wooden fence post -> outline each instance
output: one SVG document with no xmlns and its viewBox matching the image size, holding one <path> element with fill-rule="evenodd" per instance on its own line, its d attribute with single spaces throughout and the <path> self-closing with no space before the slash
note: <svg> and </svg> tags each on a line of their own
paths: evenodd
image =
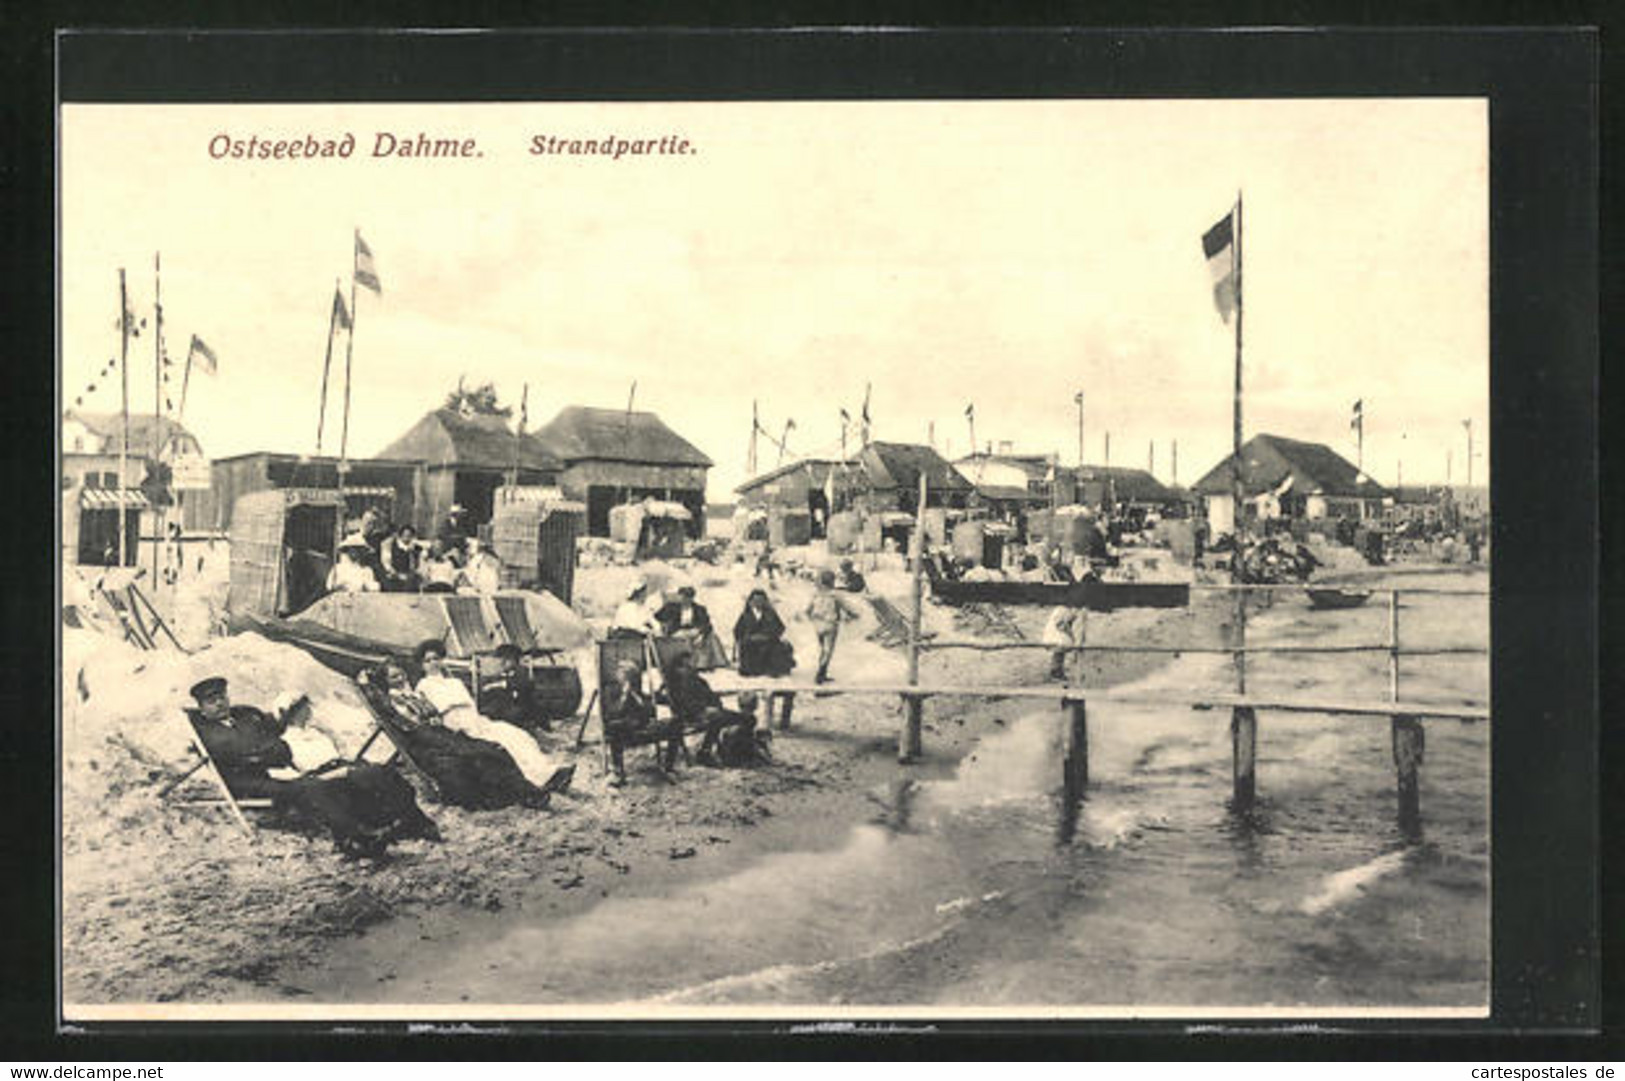
<svg viewBox="0 0 1625 1081">
<path fill-rule="evenodd" d="M 917 759 L 923 753 L 922 735 L 923 705 L 921 696 L 913 694 L 905 694 L 903 698 L 904 712 L 904 721 L 899 734 L 898 753 L 899 762 L 907 763 Z"/>
<path fill-rule="evenodd" d="M 1070 800 L 1078 800 L 1084 798 L 1089 780 L 1089 756 L 1086 703 L 1082 698 L 1067 702 L 1069 709 L 1069 729 L 1063 780 L 1066 797 Z"/>
<path fill-rule="evenodd" d="M 1233 707 L 1231 726 L 1233 749 L 1233 789 L 1232 810 L 1239 813 L 1250 811 L 1254 803 L 1256 790 L 1256 756 L 1257 722 L 1255 710 L 1248 706 Z"/>
<path fill-rule="evenodd" d="M 1397 774 L 1398 818 L 1401 831 L 1408 837 L 1418 834 L 1420 830 L 1420 772 L 1425 750 L 1425 737 L 1422 723 L 1414 715 L 1396 714 L 1391 718 L 1392 750 Z"/>
<path fill-rule="evenodd" d="M 927 494 L 926 476 L 923 469 L 920 474 L 916 519 L 912 539 L 912 598 L 907 660 L 907 682 L 912 687 L 918 685 L 923 612 L 922 595 L 923 562 L 926 556 L 924 525 Z M 922 699 L 916 695 L 904 695 L 904 722 L 899 733 L 898 760 L 906 764 L 922 755 Z"/>
</svg>

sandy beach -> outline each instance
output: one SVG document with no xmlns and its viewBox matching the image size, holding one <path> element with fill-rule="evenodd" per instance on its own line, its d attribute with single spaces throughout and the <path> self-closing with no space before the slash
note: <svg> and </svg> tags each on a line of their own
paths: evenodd
<svg viewBox="0 0 1625 1081">
<path fill-rule="evenodd" d="M 567 917 L 613 896 L 662 894 L 692 880 L 723 874 L 773 853 L 814 850 L 840 842 L 853 826 L 885 814 L 899 784 L 946 776 L 986 733 L 1000 730 L 1017 713 L 1014 703 L 961 699 L 927 707 L 923 760 L 905 767 L 895 761 L 900 705 L 878 696 L 798 696 L 791 731 L 774 733 L 774 765 L 736 771 L 687 766 L 672 783 L 654 771 L 652 751 L 632 752 L 630 785 L 608 788 L 594 721 L 578 754 L 570 724 L 557 725 L 549 750 L 580 762 L 576 785 L 549 809 L 474 812 L 424 802 L 445 841 L 402 843 L 383 862 L 345 861 L 324 841 L 262 829 L 249 838 L 220 808 L 183 809 L 159 803 L 156 790 L 187 757 L 175 714 L 191 681 L 215 670 L 231 671 L 236 701 L 265 705 L 292 685 L 312 695 L 318 724 L 349 754 L 367 732 L 366 716 L 348 682 L 292 648 L 247 635 L 213 640 L 192 655 L 139 653 L 86 632 L 68 632 L 66 652 L 63 866 L 64 991 L 67 1003 L 321 1001 L 334 993 L 326 962 L 336 942 L 367 933 L 384 955 L 402 938 L 431 944 L 472 909 Z M 924 655 L 921 681 L 1014 683 L 1042 682 L 1049 659 L 1043 651 L 998 654 L 951 651 Z M 845 631 L 835 666 L 836 679 L 852 682 L 897 681 L 904 672 L 904 653 L 866 640 L 874 619 L 863 604 L 864 618 Z M 753 581 L 743 566 L 642 567 L 655 580 L 695 580 L 719 627 L 729 627 Z M 1195 608 L 1098 618 L 1099 637 L 1128 642 L 1188 642 L 1207 621 Z M 802 673 L 816 652 L 807 623 L 794 617 L 811 594 L 809 581 L 781 576 L 771 593 L 790 626 Z M 584 570 L 578 608 L 601 621 L 636 572 L 629 567 Z M 1085 670 L 1087 685 L 1106 686 L 1139 676 L 1162 662 L 1158 657 L 1096 655 Z M 946 636 L 973 637 L 987 625 L 927 603 L 926 626 Z M 908 579 L 901 569 L 872 573 L 870 588 L 906 611 Z M 1021 634 L 1036 641 L 1045 612 L 1020 611 Z M 194 614 L 177 620 L 196 636 L 208 622 Z M 390 979 L 387 963 L 372 973 L 379 983 Z M 353 991 L 355 971 L 338 980 Z"/>
</svg>

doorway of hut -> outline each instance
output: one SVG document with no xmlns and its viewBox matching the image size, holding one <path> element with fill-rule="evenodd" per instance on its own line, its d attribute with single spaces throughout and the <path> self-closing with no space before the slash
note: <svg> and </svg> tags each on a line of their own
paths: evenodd
<svg viewBox="0 0 1625 1081">
<path fill-rule="evenodd" d="M 484 525 L 492 521 L 494 511 L 495 491 L 504 481 L 501 473 L 458 472 L 455 477 L 453 494 L 455 502 L 461 505 L 467 513 L 466 520 L 473 526 Z"/>
<path fill-rule="evenodd" d="M 293 504 L 287 508 L 283 534 L 284 556 L 287 569 L 285 610 L 288 614 L 301 611 L 323 595 L 327 589 L 327 578 L 336 557 L 335 541 L 342 523 L 338 521 L 339 507 L 331 504 Z"/>
<path fill-rule="evenodd" d="M 829 512 L 829 503 L 824 491 L 813 490 L 808 493 L 808 507 L 810 519 L 811 536 L 815 539 L 821 539 L 826 537 Z"/>
<path fill-rule="evenodd" d="M 78 563 L 82 565 L 114 566 L 118 564 L 118 508 L 81 508 L 78 538 Z M 125 533 L 125 564 L 135 566 L 140 536 L 140 514 L 130 509 L 126 512 Z"/>
</svg>

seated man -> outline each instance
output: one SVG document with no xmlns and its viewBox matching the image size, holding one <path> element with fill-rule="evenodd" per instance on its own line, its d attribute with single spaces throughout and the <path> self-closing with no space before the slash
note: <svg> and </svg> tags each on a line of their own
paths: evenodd
<svg viewBox="0 0 1625 1081">
<path fill-rule="evenodd" d="M 551 726 L 537 697 L 533 682 L 523 666 L 521 650 L 511 643 L 502 643 L 494 652 L 500 667 L 496 675 L 482 681 L 478 701 L 479 712 L 489 718 L 514 724 L 531 731 L 550 732 Z"/>
<path fill-rule="evenodd" d="M 866 588 L 866 582 L 864 577 L 855 567 L 851 559 L 841 559 L 839 566 L 837 588 L 851 592 L 864 592 Z"/>
<path fill-rule="evenodd" d="M 685 584 L 678 589 L 676 599 L 660 608 L 655 617 L 666 637 L 684 637 L 703 641 L 712 630 L 709 614 L 705 607 L 696 602 L 694 586 Z"/>
<path fill-rule="evenodd" d="M 420 552 L 414 527 L 409 524 L 403 524 L 396 533 L 383 540 L 380 549 L 380 563 L 384 590 L 394 592 L 417 592 L 420 584 Z"/>
<path fill-rule="evenodd" d="M 282 738 L 287 726 L 286 721 L 251 706 L 232 705 L 229 697 L 227 680 L 222 677 L 212 677 L 196 683 L 189 691 L 197 703 L 196 709 L 187 711 L 199 738 L 232 794 L 240 798 L 271 796 L 276 786 L 269 771 L 291 768 L 294 762 L 292 749 Z"/>
<path fill-rule="evenodd" d="M 601 699 L 601 708 L 605 734 L 614 772 L 611 785 L 617 788 L 625 784 L 624 749 L 627 745 L 648 742 L 665 742 L 660 760 L 662 769 L 668 772 L 675 768 L 677 756 L 683 747 L 683 731 L 679 721 L 657 724 L 654 705 L 641 686 L 642 670 L 636 662 L 624 659 L 615 669 Z"/>
<path fill-rule="evenodd" d="M 455 591 L 460 571 L 453 552 L 448 552 L 443 543 L 437 539 L 432 545 L 427 555 L 419 564 L 422 593 L 447 593 Z"/>
<path fill-rule="evenodd" d="M 392 769 L 363 763 L 349 766 L 342 775 L 319 777 L 313 772 L 300 775 L 294 767 L 301 755 L 286 741 L 287 718 L 273 717 L 253 707 L 231 705 L 225 678 L 213 677 L 199 682 L 191 690 L 198 709 L 188 711 L 193 727 L 233 798 L 268 797 L 277 816 L 273 824 L 305 831 L 327 832 L 345 854 L 379 856 L 392 841 L 409 838 L 440 840 L 438 828 L 419 810 L 411 786 Z"/>
<path fill-rule="evenodd" d="M 696 759 L 703 765 L 718 765 L 715 753 L 718 742 L 725 729 L 740 725 L 747 733 L 755 730 L 756 718 L 753 714 L 725 709 L 719 697 L 694 667 L 692 659 L 686 655 L 680 655 L 670 665 L 666 691 L 678 721 L 684 728 L 703 728 L 704 736 Z"/>
</svg>

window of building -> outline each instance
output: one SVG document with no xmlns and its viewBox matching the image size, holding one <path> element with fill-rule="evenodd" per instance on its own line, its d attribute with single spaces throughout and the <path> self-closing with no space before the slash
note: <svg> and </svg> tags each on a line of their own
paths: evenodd
<svg viewBox="0 0 1625 1081">
<path fill-rule="evenodd" d="M 87 472 L 84 476 L 84 487 L 88 489 L 99 489 L 101 486 L 101 474 L 98 472 Z"/>
</svg>

